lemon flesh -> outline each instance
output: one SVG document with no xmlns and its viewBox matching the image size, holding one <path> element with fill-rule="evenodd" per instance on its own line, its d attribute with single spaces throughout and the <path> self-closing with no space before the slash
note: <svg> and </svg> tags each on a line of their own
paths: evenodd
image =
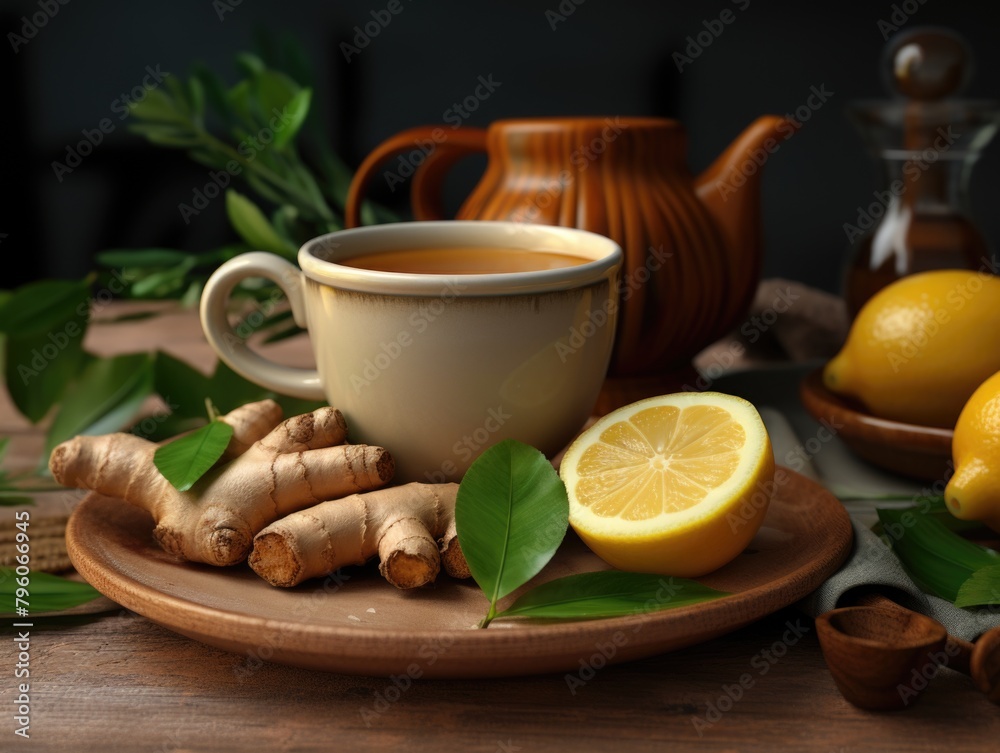
<svg viewBox="0 0 1000 753">
<path fill-rule="evenodd" d="M 774 464 L 770 442 L 760 416 L 747 400 L 719 393 L 678 393 L 642 400 L 605 416 L 582 434 L 567 451 L 559 469 L 570 499 L 570 524 L 585 543 L 601 558 L 619 569 L 691 577 L 711 572 L 735 558 L 750 542 L 764 518 L 773 488 Z"/>
</svg>

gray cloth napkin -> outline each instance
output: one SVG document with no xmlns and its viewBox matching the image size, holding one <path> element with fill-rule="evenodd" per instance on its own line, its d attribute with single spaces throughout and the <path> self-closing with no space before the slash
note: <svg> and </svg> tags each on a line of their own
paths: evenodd
<svg viewBox="0 0 1000 753">
<path fill-rule="evenodd" d="M 944 625 L 952 636 L 971 641 L 989 629 L 1000 625 L 1000 609 L 994 608 L 964 609 L 956 607 L 948 601 L 923 593 L 905 572 L 896 556 L 880 538 L 867 528 L 852 520 L 854 543 L 852 553 L 839 570 L 809 596 L 799 603 L 799 607 L 814 617 L 837 607 L 841 597 L 854 588 L 871 587 L 904 606 L 932 617 Z"/>
</svg>

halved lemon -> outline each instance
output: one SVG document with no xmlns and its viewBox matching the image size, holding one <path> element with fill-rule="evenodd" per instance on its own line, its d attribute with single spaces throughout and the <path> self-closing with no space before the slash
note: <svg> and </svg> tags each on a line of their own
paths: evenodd
<svg viewBox="0 0 1000 753">
<path fill-rule="evenodd" d="M 744 550 L 761 525 L 773 492 L 774 462 L 769 436 L 757 411 L 747 400 L 722 393 L 675 393 L 646 399 L 611 412 L 582 433 L 566 452 L 559 469 L 570 500 L 570 524 L 585 543 L 601 558 L 618 569 L 688 577 L 703 575 L 725 565 Z"/>
</svg>

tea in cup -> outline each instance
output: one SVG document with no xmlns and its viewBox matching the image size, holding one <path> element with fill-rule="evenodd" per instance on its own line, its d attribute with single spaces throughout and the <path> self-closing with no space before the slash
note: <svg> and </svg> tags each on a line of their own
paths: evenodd
<svg viewBox="0 0 1000 753">
<path fill-rule="evenodd" d="M 325 401 L 341 410 L 350 426 L 350 441 L 384 445 L 396 459 L 398 481 L 455 482 L 482 451 L 507 437 L 520 440 L 551 456 L 563 448 L 590 416 L 607 370 L 614 341 L 622 250 L 608 238 L 581 230 L 508 222 L 445 221 L 386 224 L 337 232 L 308 241 L 297 255 L 301 270 L 272 253 L 251 252 L 227 261 L 210 277 L 201 300 L 201 317 L 206 336 L 220 358 L 241 375 L 275 392 Z M 308 330 L 318 369 L 298 369 L 278 364 L 251 350 L 228 322 L 228 297 L 238 282 L 255 276 L 273 280 L 287 295 L 296 323 Z"/>
</svg>

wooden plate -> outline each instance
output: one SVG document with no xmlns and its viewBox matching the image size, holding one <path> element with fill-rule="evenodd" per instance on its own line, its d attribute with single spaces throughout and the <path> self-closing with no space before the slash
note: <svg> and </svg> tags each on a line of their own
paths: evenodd
<svg viewBox="0 0 1000 753">
<path fill-rule="evenodd" d="M 826 420 L 837 430 L 839 438 L 859 456 L 873 464 L 896 473 L 922 480 L 936 481 L 945 478 L 951 471 L 951 447 L 953 432 L 947 429 L 909 424 L 875 417 L 857 402 L 831 392 L 823 385 L 821 368 L 806 375 L 800 385 L 800 398 L 807 411 L 818 420 Z"/>
<path fill-rule="evenodd" d="M 67 532 L 69 554 L 77 570 L 107 597 L 165 627 L 186 636 L 242 655 L 234 664 L 234 671 L 258 665 L 261 660 L 344 673 L 381 676 L 407 674 L 413 677 L 491 677 L 580 670 L 580 660 L 598 665 L 635 659 L 685 647 L 732 631 L 798 600 L 819 586 L 845 560 L 853 540 L 848 515 L 839 501 L 815 483 L 787 469 L 780 469 L 777 488 L 762 528 L 748 549 L 729 565 L 699 580 L 734 594 L 715 601 L 672 610 L 601 620 L 562 622 L 497 621 L 484 631 L 474 627 L 486 612 L 487 601 L 472 581 L 457 582 L 442 574 L 433 588 L 401 593 L 381 579 L 374 567 L 346 568 L 340 575 L 287 590 L 272 588 L 245 566 L 222 569 L 180 562 L 160 549 L 152 537 L 152 519 L 144 512 L 115 499 L 91 493 L 71 516 Z M 535 582 L 608 567 L 571 535 Z"/>
</svg>

